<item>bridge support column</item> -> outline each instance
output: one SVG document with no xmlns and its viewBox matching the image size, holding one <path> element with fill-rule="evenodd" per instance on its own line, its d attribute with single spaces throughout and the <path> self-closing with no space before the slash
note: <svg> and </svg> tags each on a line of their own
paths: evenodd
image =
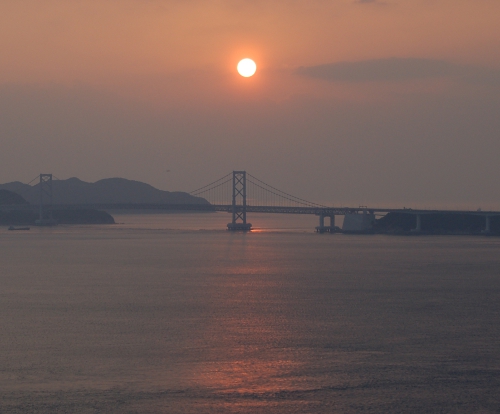
<svg viewBox="0 0 500 414">
<path fill-rule="evenodd" d="M 246 209 L 247 203 L 246 199 L 247 195 L 246 188 L 246 171 L 233 171 L 232 200 L 232 222 L 227 225 L 229 231 L 247 231 L 251 230 L 251 224 L 246 222 Z"/>
<path fill-rule="evenodd" d="M 416 214 L 416 228 L 411 230 L 413 231 L 411 232 L 421 232 L 421 214 Z"/>
<path fill-rule="evenodd" d="M 316 232 L 320 233 L 324 233 L 325 232 L 324 219 L 325 216 L 320 214 L 319 217 L 319 226 L 316 227 Z"/>
<path fill-rule="evenodd" d="M 335 230 L 335 215 L 331 215 L 330 218 L 330 232 L 334 232 Z"/>
<path fill-rule="evenodd" d="M 483 234 L 487 234 L 491 233 L 491 223 L 490 216 L 485 216 L 485 228 L 482 232 Z"/>
<path fill-rule="evenodd" d="M 335 232 L 335 215 L 327 216 L 320 214 L 319 217 L 319 225 L 320 226 L 316 227 L 316 232 L 321 233 L 329 232 L 331 233 Z M 329 217 L 330 221 L 329 226 L 325 226 L 325 217 Z"/>
</svg>

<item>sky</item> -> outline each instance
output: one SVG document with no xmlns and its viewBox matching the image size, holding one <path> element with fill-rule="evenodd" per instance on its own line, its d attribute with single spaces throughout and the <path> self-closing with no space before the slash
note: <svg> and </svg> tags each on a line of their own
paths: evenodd
<svg viewBox="0 0 500 414">
<path fill-rule="evenodd" d="M 235 170 L 244 170 L 277 188 L 305 199 L 336 206 L 500 209 L 499 177 L 500 173 L 500 0 L 28 0 L 0 0 L 0 182 L 30 181 L 40 173 L 51 173 L 61 179 L 75 177 L 91 182 L 116 176 L 136 180 L 170 191 L 192 191 Z M 248 57 L 257 61 L 257 73 L 251 78 L 240 77 L 235 70 L 239 60 Z"/>
</svg>

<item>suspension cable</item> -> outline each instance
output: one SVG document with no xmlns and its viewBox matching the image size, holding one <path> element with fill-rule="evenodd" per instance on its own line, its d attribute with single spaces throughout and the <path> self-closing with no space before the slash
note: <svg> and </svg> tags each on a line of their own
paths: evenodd
<svg viewBox="0 0 500 414">
<path fill-rule="evenodd" d="M 285 193 L 281 194 L 273 192 L 269 190 L 250 180 L 247 180 L 251 183 L 257 187 L 282 199 L 290 201 L 290 202 L 300 204 L 306 206 L 319 206 L 319 205 L 309 202 L 305 200 L 302 200 L 296 197 L 289 195 Z M 282 195 L 285 194 L 287 195 Z M 297 201 L 300 200 L 302 201 Z"/>
<path fill-rule="evenodd" d="M 202 190 L 207 189 L 208 191 L 207 187 L 210 187 L 215 184 L 225 179 L 230 176 L 232 176 L 232 173 L 229 173 L 223 177 L 211 183 L 197 189 L 188 194 L 195 195 Z"/>
<path fill-rule="evenodd" d="M 305 203 L 316 207 L 328 207 L 322 205 L 305 200 L 287 193 L 276 188 L 260 180 L 252 175 L 248 173 L 247 174 L 248 176 L 254 179 L 268 187 L 271 188 L 279 193 L 283 194 L 294 199 L 293 201 Z M 251 182 L 255 185 L 257 185 L 258 184 Z M 278 195 L 280 194 L 275 194 Z"/>
<path fill-rule="evenodd" d="M 40 176 L 36 176 L 36 177 L 32 179 L 28 184 L 27 182 L 27 185 L 31 185 L 31 182 L 32 184 L 35 180 L 39 179 Z"/>
<path fill-rule="evenodd" d="M 297 197 L 278 189 L 264 182 L 251 174 L 247 173 L 247 182 L 252 185 L 247 187 L 248 204 L 259 203 L 265 205 L 270 203 L 274 206 L 283 203 L 286 205 L 291 205 L 295 203 L 303 206 L 325 208 L 326 206 Z M 208 197 L 211 201 L 220 204 L 229 202 L 225 198 L 231 195 L 231 190 L 227 184 L 231 183 L 233 178 L 233 173 L 229 173 L 215 181 L 189 193 L 191 195 Z"/>
</svg>

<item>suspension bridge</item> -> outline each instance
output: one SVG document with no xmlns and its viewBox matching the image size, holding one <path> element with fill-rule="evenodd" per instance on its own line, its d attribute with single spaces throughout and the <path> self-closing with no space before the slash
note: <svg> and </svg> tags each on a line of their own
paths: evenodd
<svg viewBox="0 0 500 414">
<path fill-rule="evenodd" d="M 235 171 L 190 193 L 192 195 L 202 197 L 209 201 L 216 211 L 226 211 L 232 214 L 232 220 L 228 225 L 228 230 L 239 231 L 247 231 L 251 229 L 251 224 L 247 222 L 247 213 L 255 212 L 262 213 L 297 214 L 313 214 L 322 217 L 320 225 L 323 231 L 334 231 L 335 225 L 335 215 L 355 214 L 358 209 L 336 209 L 305 200 L 280 190 L 266 183 L 245 171 Z M 324 226 L 324 217 L 330 217 L 330 226 Z"/>
<path fill-rule="evenodd" d="M 436 210 L 381 208 L 371 208 L 364 206 L 356 207 L 332 207 L 323 205 L 294 196 L 266 183 L 245 171 L 234 171 L 222 177 L 189 193 L 191 195 L 205 199 L 209 203 L 169 204 L 147 203 L 99 203 L 77 204 L 53 204 L 53 197 L 52 174 L 41 174 L 37 177 L 40 195 L 38 204 L 10 206 L 6 205 L 0 206 L 0 210 L 9 210 L 36 209 L 39 213 L 38 225 L 51 225 L 55 224 L 51 217 L 51 211 L 65 209 L 134 210 L 197 211 L 203 212 L 212 211 L 220 211 L 230 213 L 232 218 L 227 225 L 228 230 L 235 231 L 250 231 L 253 225 L 247 221 L 247 213 L 302 214 L 316 215 L 320 219 L 316 231 L 321 233 L 328 232 L 335 232 L 339 230 L 335 223 L 335 216 L 353 217 L 357 218 L 367 230 L 375 220 L 375 214 L 384 214 L 392 212 L 408 214 L 415 216 L 415 225 L 414 232 L 421 232 L 422 215 L 446 213 L 453 214 L 466 214 L 484 217 L 484 233 L 490 233 L 490 218 L 496 216 L 500 216 L 500 211 Z"/>
</svg>

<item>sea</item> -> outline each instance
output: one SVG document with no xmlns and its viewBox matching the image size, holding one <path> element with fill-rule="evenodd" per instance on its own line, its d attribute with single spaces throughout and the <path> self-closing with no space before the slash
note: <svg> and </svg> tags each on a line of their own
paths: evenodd
<svg viewBox="0 0 500 414">
<path fill-rule="evenodd" d="M 315 234 L 315 216 L 248 215 L 255 228 L 250 234 L 225 231 L 230 216 L 225 213 L 185 214 L 115 214 L 116 225 L 63 226 L 17 231 L 0 228 L 0 413 L 428 413 L 500 413 L 500 238 L 480 236 L 416 236 Z"/>
</svg>

